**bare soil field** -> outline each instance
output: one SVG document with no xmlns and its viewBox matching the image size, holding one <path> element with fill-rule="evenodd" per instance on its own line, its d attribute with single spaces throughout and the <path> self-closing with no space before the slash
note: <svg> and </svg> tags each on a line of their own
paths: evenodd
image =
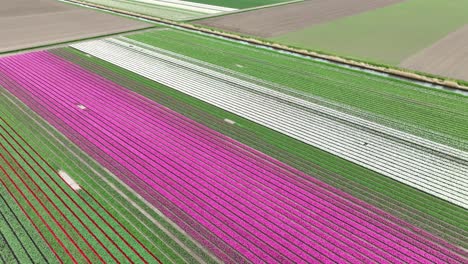
<svg viewBox="0 0 468 264">
<path fill-rule="evenodd" d="M 353 15 L 378 8 L 383 7 L 403 1 L 404 0 L 307 0 L 303 2 L 262 9 L 230 15 L 211 18 L 194 22 L 199 24 L 245 34 L 267 38 L 273 37 L 297 30 L 343 17 Z"/>
<path fill-rule="evenodd" d="M 401 63 L 400 66 L 411 69 L 459 79 L 468 80 L 468 24 L 451 33 L 427 48 L 410 57 Z"/>
<path fill-rule="evenodd" d="M 0 6 L 0 53 L 8 51 L 22 49 L 74 40 L 127 31 L 145 28 L 152 25 L 141 22 L 74 6 L 66 4 L 53 0 L 2 0 Z"/>
</svg>

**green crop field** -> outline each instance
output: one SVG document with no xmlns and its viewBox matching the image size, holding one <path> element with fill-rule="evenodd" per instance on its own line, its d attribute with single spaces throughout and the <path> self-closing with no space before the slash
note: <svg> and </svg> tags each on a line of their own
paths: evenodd
<svg viewBox="0 0 468 264">
<path fill-rule="evenodd" d="M 274 4 L 288 2 L 292 1 L 290 0 L 238 0 L 234 1 L 228 0 L 190 0 L 190 2 L 194 2 L 198 3 L 214 5 L 233 8 L 241 9 Z"/>
<path fill-rule="evenodd" d="M 28 217 L 24 214 L 9 194 L 5 188 L 0 188 L 0 206 L 3 210 L 0 210 L 0 226 L 2 226 L 2 232 L 0 232 L 0 258 L 3 262 L 1 263 L 30 263 L 42 261 L 48 263 L 58 263 L 53 254 L 47 247 L 38 232 L 36 232 L 32 223 L 28 221 Z"/>
<path fill-rule="evenodd" d="M 108 261 L 112 261 L 112 256 L 124 259 L 109 240 L 104 248 L 97 243 L 97 239 L 106 240 L 104 233 L 96 233 L 95 239 L 84 227 L 94 225 L 85 221 L 83 226 L 78 219 L 87 219 L 83 214 L 88 213 L 119 247 L 128 249 L 126 253 L 136 260 L 135 254 L 126 247 L 123 240 L 108 230 L 104 221 L 108 222 L 124 239 L 137 248 L 136 239 L 144 243 L 149 250 L 164 262 L 184 262 L 197 263 L 199 258 L 209 262 L 214 262 L 207 253 L 158 213 L 151 208 L 94 161 L 49 124 L 40 118 L 37 114 L 5 91 L 0 89 L 0 106 L 2 135 L 0 143 L 8 147 L 9 159 L 0 160 L 1 167 L 12 169 L 4 162 L 18 160 L 18 164 L 29 168 L 28 172 L 36 178 L 31 178 L 29 184 L 34 187 L 33 182 L 38 183 L 42 190 L 58 204 L 60 211 L 53 211 L 55 217 L 60 217 L 60 212 L 66 212 L 58 223 L 67 224 L 66 218 L 72 219 L 74 226 L 86 236 L 86 241 L 79 238 L 75 232 L 76 242 L 83 244 L 87 241 Z M 16 234 L 4 233 L 7 244 L 19 243 L 25 247 L 38 247 L 27 251 L 36 255 L 35 260 L 53 258 L 51 251 L 44 250 L 45 243 L 40 240 L 39 234 L 33 230 L 29 221 L 16 221 L 16 217 L 22 220 L 26 215 L 12 215 L 12 212 L 17 213 L 18 209 L 4 212 L 3 218 L 14 227 L 18 227 L 22 222 L 24 232 L 19 227 Z M 47 175 L 54 175 L 57 170 L 64 170 L 76 180 L 86 191 L 73 192 L 58 176 L 44 180 Z M 33 161 L 39 159 L 33 150 L 40 154 L 44 159 L 42 165 L 51 164 L 45 174 L 33 174 L 35 167 L 28 167 Z M 46 239 L 61 256 L 65 255 L 62 248 L 47 230 L 42 230 Z M 20 246 L 11 246 L 0 249 L 9 252 L 8 259 L 18 255 L 27 257 Z M 12 194 L 3 191 L 0 196 L 10 205 L 15 205 L 12 195 L 19 195 L 18 190 L 11 186 Z M 28 214 L 37 225 L 41 222 L 38 215 L 33 212 L 24 200 L 21 204 L 27 209 Z M 73 249 L 72 241 L 64 238 L 65 234 L 60 234 L 67 247 Z M 22 183 L 18 177 L 12 177 L 12 181 L 4 184 Z M 60 187 L 50 188 L 47 183 L 51 184 L 58 181 Z M 137 252 L 143 256 L 148 255 L 141 247 Z M 74 202 L 78 203 L 85 212 L 79 211 Z M 48 220 L 44 207 L 41 215 Z M 36 200 L 32 199 L 37 208 L 41 208 Z M 14 131 L 22 131 L 15 137 Z M 66 205 L 76 209 L 69 211 Z M 33 193 L 28 192 L 29 197 L 34 197 Z M 30 159 L 23 160 L 18 157 L 25 157 Z M 11 170 L 9 175 L 16 176 Z M 74 211 L 79 218 L 73 217 Z M 62 203 L 59 197 L 64 197 Z M 92 208 L 96 210 L 94 216 Z M 98 203 L 105 207 L 100 208 Z M 47 207 L 53 207 L 51 203 Z M 39 225 L 44 229 L 45 225 Z M 105 252 L 106 248 L 110 253 Z"/>
<path fill-rule="evenodd" d="M 424 193 L 333 155 L 269 129 L 172 89 L 159 84 L 133 73 L 101 60 L 71 49 L 63 49 L 55 52 L 55 53 L 65 58 L 105 77 L 170 108 L 183 114 L 192 119 L 257 149 L 320 179 L 400 217 L 418 226 L 441 236 L 448 240 L 460 245 L 466 244 L 460 240 L 460 234 L 464 234 L 468 230 L 467 223 L 464 219 L 466 211 L 461 208 Z M 236 121 L 236 126 L 227 125 L 223 120 L 227 118 Z"/>
<path fill-rule="evenodd" d="M 177 30 L 163 30 L 134 35 L 129 38 L 182 54 L 220 66 L 238 72 L 316 96 L 338 104 L 345 105 L 354 114 L 424 137 L 466 150 L 468 137 L 468 117 L 465 112 L 468 99 L 463 96 L 441 90 L 437 90 L 390 78 L 383 77 L 348 69 L 325 63 L 278 53 L 232 42 Z"/>
<path fill-rule="evenodd" d="M 437 0 L 408 0 L 401 3 L 321 24 L 273 38 L 276 41 L 295 46 L 336 53 L 342 55 L 363 58 L 373 61 L 396 65 L 409 56 L 430 45 L 468 22 L 467 12 L 468 8 L 468 1 L 462 0 L 445 1 Z"/>
</svg>

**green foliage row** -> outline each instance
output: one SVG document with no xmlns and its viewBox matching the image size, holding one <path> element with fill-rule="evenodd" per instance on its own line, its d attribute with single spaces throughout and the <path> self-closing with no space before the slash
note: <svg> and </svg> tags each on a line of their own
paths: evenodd
<svg viewBox="0 0 468 264">
<path fill-rule="evenodd" d="M 0 113 L 16 131 L 21 131 L 21 135 L 53 166 L 55 170 L 63 169 L 70 175 L 98 201 L 139 240 L 152 252 L 165 263 L 186 261 L 195 264 L 197 260 L 171 237 L 176 237 L 208 262 L 214 261 L 201 250 L 162 216 L 150 208 L 133 193 L 125 188 L 104 169 L 96 163 L 62 135 L 52 128 L 31 110 L 22 105 L 21 109 L 4 98 L 0 100 Z M 120 234 L 146 258 L 151 259 L 145 251 L 114 221 L 101 209 L 97 207 L 91 197 L 85 193 L 80 193 L 81 197 L 89 202 L 108 221 L 118 230 Z M 109 186 L 109 182 L 115 186 L 141 208 L 145 210 L 157 223 L 153 222 L 135 208 L 133 204 Z M 40 223 L 40 218 L 39 220 L 30 209 L 27 214 L 32 217 L 35 223 Z M 112 246 L 108 240 L 107 244 L 114 255 L 122 259 Z M 110 236 L 114 241 L 124 248 L 123 240 Z M 81 230 L 83 235 L 87 233 L 80 224 L 75 222 L 75 226 Z M 49 232 L 44 230 L 50 241 L 54 241 Z M 85 164 L 75 158 L 74 154 L 78 154 Z M 158 225 L 164 227 L 171 235 L 160 229 Z M 55 249 L 60 249 L 61 245 L 53 244 Z M 96 172 L 105 177 L 106 181 L 101 179 Z M 103 227 L 98 218 L 94 216 L 95 220 Z M 125 253 L 131 254 L 135 257 L 133 252 L 128 252 L 128 246 Z M 47 193 L 49 197 L 53 197 L 49 189 Z M 61 251 L 59 255 L 64 256 L 65 252 Z M 96 245 L 96 249 L 104 250 Z M 34 116 L 33 120 L 28 115 Z M 39 178 L 34 181 L 39 183 Z M 52 138 L 48 133 L 53 134 Z M 60 142 L 65 143 L 64 147 Z M 100 238 L 105 239 L 101 234 Z"/>
<path fill-rule="evenodd" d="M 0 256 L 2 256 L 4 263 L 58 263 L 52 252 L 46 245 L 40 236 L 36 231 L 25 215 L 21 213 L 21 210 L 10 196 L 5 188 L 0 188 L 0 211 Z"/>
<path fill-rule="evenodd" d="M 64 232 L 62 238 L 69 249 L 75 250 L 74 246 L 68 242 L 76 242 L 79 248 L 85 251 L 92 261 L 99 261 L 96 255 L 92 254 L 90 249 L 95 249 L 99 255 L 103 257 L 105 261 L 112 261 L 112 255 L 120 259 L 124 259 L 124 255 L 110 242 L 116 242 L 118 247 L 123 249 L 125 254 L 130 256 L 135 255 L 112 230 L 81 200 L 77 192 L 75 192 L 64 183 L 52 169 L 48 168 L 44 162 L 39 161 L 40 165 L 47 170 L 43 172 L 24 151 L 16 152 L 20 146 L 13 142 L 11 138 L 6 141 L 0 138 L 0 143 L 7 147 L 7 152 L 11 155 L 8 159 L 19 175 L 11 172 L 9 173 L 14 179 L 16 184 L 25 192 L 27 197 L 44 216 L 49 219 L 48 223 L 58 230 L 58 226 L 46 212 L 39 202 L 40 199 L 45 206 L 70 235 L 68 239 Z M 100 231 L 96 228 L 91 220 L 94 220 L 105 232 Z M 91 219 L 87 218 L 85 213 L 77 208 L 83 208 L 91 217 Z M 82 261 L 78 252 L 75 252 L 76 256 Z M 110 218 L 105 216 L 107 221 L 112 222 Z M 53 179 L 49 178 L 47 174 L 53 175 Z M 58 184 L 54 184 L 53 180 L 57 180 Z M 99 239 L 105 246 L 99 244 Z M 105 235 L 106 233 L 110 238 L 109 240 Z M 19 178 L 24 179 L 23 183 Z M 57 233 L 62 235 L 62 231 Z M 132 241 L 127 236 L 128 241 Z M 31 190 L 25 187 L 29 186 Z M 13 146 L 8 145 L 10 142 Z M 36 194 L 37 198 L 33 196 Z"/>
</svg>

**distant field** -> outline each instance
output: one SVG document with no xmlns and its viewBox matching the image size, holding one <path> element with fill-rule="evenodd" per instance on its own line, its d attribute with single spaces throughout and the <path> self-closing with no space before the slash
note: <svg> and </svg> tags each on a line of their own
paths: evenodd
<svg viewBox="0 0 468 264">
<path fill-rule="evenodd" d="M 228 0 L 191 0 L 191 2 L 195 2 L 200 3 L 214 5 L 241 9 L 245 8 L 249 8 L 259 6 L 275 4 L 279 3 L 288 2 L 292 0 L 234 0 L 236 1 Z"/>
<path fill-rule="evenodd" d="M 460 0 L 451 1 L 429 0 L 356 0 L 352 1 L 338 0 L 312 0 L 275 7 L 198 20 L 195 23 L 225 30 L 269 39 L 273 41 L 297 47 L 319 51 L 376 63 L 405 67 L 410 69 L 453 78 L 468 80 L 468 71 L 463 60 L 466 56 L 466 49 L 454 46 L 464 46 L 466 36 L 460 33 L 468 21 L 466 13 L 468 9 L 468 1 Z M 429 54 L 441 54 L 436 57 Z M 459 32 L 455 37 L 453 32 Z M 454 45 L 446 45 L 450 42 Z"/>
<path fill-rule="evenodd" d="M 425 72 L 461 79 L 468 80 L 468 23 L 466 25 L 455 31 L 449 34 L 432 45 L 411 56 L 403 61 L 399 66 Z"/>
<path fill-rule="evenodd" d="M 468 22 L 467 12 L 468 8 L 468 1 L 462 0 L 447 1 L 433 0 L 408 0 L 401 3 L 353 16 L 343 18 L 319 25 L 314 26 L 273 38 L 273 40 L 296 46 L 338 53 L 344 55 L 368 59 L 374 61 L 397 65 L 406 58 L 437 41 Z"/>
<path fill-rule="evenodd" d="M 240 9 L 279 3 L 289 1 L 287 0 L 257 0 L 251 1 L 245 0 L 237 1 L 215 0 L 199 0 L 195 1 L 163 0 L 83 0 L 83 1 L 132 12 L 155 17 L 159 17 L 179 21 L 196 19 L 202 17 L 218 14 L 225 12 L 231 12 Z"/>
<path fill-rule="evenodd" d="M 186 20 L 204 16 L 204 13 L 177 8 L 171 7 L 166 7 L 149 3 L 146 3 L 129 0 L 87 0 L 83 1 L 101 5 L 106 6 L 113 8 L 132 12 L 150 16 L 159 17 L 175 20 Z"/>
<path fill-rule="evenodd" d="M 218 0 L 198 0 L 194 1 L 166 0 L 79 0 L 81 1 L 105 6 L 117 9 L 129 11 L 134 13 L 180 21 L 196 19 L 212 15 L 222 14 L 224 12 L 232 12 L 241 9 L 287 2 L 292 0 L 255 0 L 251 1 L 245 0 L 236 1 Z"/>
<path fill-rule="evenodd" d="M 196 23 L 235 32 L 257 36 L 266 37 L 272 37 L 282 35 L 318 24 L 353 15 L 363 12 L 403 1 L 404 0 L 356 0 L 352 1 L 344 0 L 315 0 L 311 1 L 306 1 L 284 5 L 223 16 L 214 17 L 198 21 Z"/>
<path fill-rule="evenodd" d="M 92 10 L 88 10 L 51 0 L 38 1 L 32 0 L 20 0 L 18 1 L 3 1 L 0 5 L 0 34 L 3 38 L 0 42 L 0 53 L 13 50 L 22 49 L 61 42 L 132 30 L 144 28 L 152 25 L 145 23 Z"/>
</svg>

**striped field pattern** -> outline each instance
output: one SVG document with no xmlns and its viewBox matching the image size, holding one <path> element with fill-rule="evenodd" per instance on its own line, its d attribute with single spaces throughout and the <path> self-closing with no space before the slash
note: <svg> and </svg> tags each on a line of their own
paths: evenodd
<svg viewBox="0 0 468 264">
<path fill-rule="evenodd" d="M 171 57 L 164 54 L 143 49 L 135 49 L 132 45 L 118 40 L 98 41 L 72 45 L 77 49 L 105 60 L 158 82 L 275 130 L 296 139 L 317 147 L 348 160 L 463 207 L 468 209 L 468 156 L 466 152 L 401 132 L 316 105 L 304 100 L 277 92 Z"/>
<path fill-rule="evenodd" d="M 107 168 L 221 260 L 227 262 L 238 262 L 358 263 L 462 263 L 466 261 L 466 251 L 323 182 L 235 140 L 190 119 L 166 107 L 48 52 L 44 51 L 0 58 L 0 85 L 21 100 L 101 164 Z M 128 244 L 125 248 L 115 246 L 122 258 L 136 258 L 158 260 L 142 246 L 133 249 L 138 243 L 128 243 L 128 238 L 109 242 Z M 101 238 L 80 238 L 81 232 L 75 232 L 76 239 L 69 239 L 68 243 L 82 242 L 83 246 L 75 246 L 78 251 L 92 241 L 98 245 Z M 3 158 L 2 168 L 18 172 L 10 160 Z M 1 145 L 17 144 L 21 147 L 16 141 L 5 137 Z M 104 256 L 106 248 L 94 256 Z M 64 230 L 64 236 L 76 227 Z M 8 179 L 13 174 L 5 171 Z M 52 221 L 60 227 L 61 221 Z M 86 219 L 86 214 L 76 220 Z M 25 177 L 18 177 L 22 183 Z M 96 248 L 89 245 L 89 251 Z M 1 153 L 14 153 L 10 150 Z"/>
<path fill-rule="evenodd" d="M 14 199 L 18 207 L 25 213 L 29 220 L 36 219 L 37 223 L 36 229 L 58 260 L 63 261 L 67 259 L 81 263 L 86 262 L 103 263 L 121 260 L 133 261 L 156 260 L 158 259 L 140 243 L 122 226 L 92 197 L 85 190 L 75 191 L 65 182 L 51 166 L 15 131 L 4 119 L 0 118 L 1 131 L 0 146 L 2 151 L 0 155 L 0 170 L 5 174 L 0 180 L 2 185 Z"/>
</svg>

